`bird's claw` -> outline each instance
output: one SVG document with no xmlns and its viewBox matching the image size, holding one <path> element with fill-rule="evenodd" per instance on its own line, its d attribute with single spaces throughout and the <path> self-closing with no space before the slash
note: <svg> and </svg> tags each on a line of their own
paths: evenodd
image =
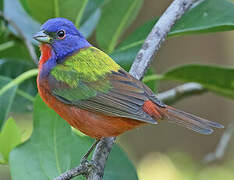
<svg viewBox="0 0 234 180">
<path fill-rule="evenodd" d="M 80 164 L 85 165 L 85 164 L 89 164 L 89 160 L 88 162 L 87 158 L 83 157 L 80 162 Z"/>
<path fill-rule="evenodd" d="M 86 173 L 82 174 L 87 178 L 88 174 L 91 172 L 96 170 L 97 168 L 95 161 L 91 160 L 90 161 L 85 158 L 82 158 L 80 162 L 80 165 L 84 167 L 86 167 L 87 170 Z"/>
<path fill-rule="evenodd" d="M 80 162 L 80 164 L 87 167 L 94 168 L 96 167 L 96 165 L 95 161 L 91 160 L 87 160 L 86 158 L 82 158 Z"/>
</svg>

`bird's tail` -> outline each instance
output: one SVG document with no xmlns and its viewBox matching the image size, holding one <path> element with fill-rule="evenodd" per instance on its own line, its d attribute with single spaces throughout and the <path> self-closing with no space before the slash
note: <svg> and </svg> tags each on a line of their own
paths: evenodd
<svg viewBox="0 0 234 180">
<path fill-rule="evenodd" d="M 180 125 L 197 132 L 203 134 L 211 134 L 213 131 L 212 127 L 213 128 L 223 128 L 223 125 L 219 124 L 220 123 L 213 122 L 208 120 L 191 114 L 186 112 L 181 111 L 169 106 L 166 107 L 165 115 L 166 115 L 165 119 L 169 120 L 167 121 L 173 123 Z"/>
<path fill-rule="evenodd" d="M 154 106 L 150 106 L 151 110 L 149 109 L 148 109 L 150 113 L 149 114 L 156 119 L 160 118 L 163 119 L 164 119 L 171 123 L 174 123 L 192 130 L 202 134 L 211 134 L 213 131 L 212 127 L 213 128 L 223 128 L 224 126 L 218 123 L 207 120 L 191 114 L 186 112 L 181 111 L 169 106 L 163 107 L 159 107 L 158 105 L 154 104 Z"/>
</svg>

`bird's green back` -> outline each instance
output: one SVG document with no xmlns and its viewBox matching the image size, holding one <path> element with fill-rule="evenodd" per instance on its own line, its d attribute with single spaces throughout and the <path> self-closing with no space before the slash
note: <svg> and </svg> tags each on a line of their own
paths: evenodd
<svg viewBox="0 0 234 180">
<path fill-rule="evenodd" d="M 96 91 L 105 92 L 111 89 L 111 85 L 108 79 L 107 80 L 107 75 L 111 73 L 120 69 L 120 66 L 116 63 L 106 54 L 100 50 L 94 47 L 89 47 L 81 50 L 75 54 L 67 58 L 63 63 L 59 64 L 52 69 L 51 74 L 58 82 L 64 83 L 63 85 L 59 85 L 57 88 L 53 89 L 54 93 L 64 96 L 69 100 L 77 99 L 81 100 L 89 98 L 94 96 L 98 93 Z"/>
<path fill-rule="evenodd" d="M 90 48 L 82 49 L 77 53 L 67 58 L 63 63 L 59 64 L 52 69 L 48 79 L 51 93 L 56 98 L 66 104 L 73 105 L 81 109 L 89 111 L 101 113 L 109 116 L 130 118 L 150 123 L 157 123 L 154 119 L 142 110 L 143 103 L 152 95 L 152 92 L 145 88 L 143 84 L 125 71 L 106 54 L 100 50 L 93 47 L 88 47 Z"/>
</svg>

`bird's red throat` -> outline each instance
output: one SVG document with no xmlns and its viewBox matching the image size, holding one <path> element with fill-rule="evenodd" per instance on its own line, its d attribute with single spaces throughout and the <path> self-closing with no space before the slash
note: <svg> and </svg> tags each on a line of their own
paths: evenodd
<svg viewBox="0 0 234 180">
<path fill-rule="evenodd" d="M 40 47 L 41 55 L 39 63 L 39 67 L 43 64 L 48 60 L 51 58 L 52 50 L 51 46 L 48 44 L 41 44 Z"/>
</svg>

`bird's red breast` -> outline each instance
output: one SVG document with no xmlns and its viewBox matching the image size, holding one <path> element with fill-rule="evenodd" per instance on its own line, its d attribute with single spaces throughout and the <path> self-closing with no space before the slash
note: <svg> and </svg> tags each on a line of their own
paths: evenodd
<svg viewBox="0 0 234 180">
<path fill-rule="evenodd" d="M 45 103 L 51 108 L 55 110 L 57 114 L 58 114 L 72 126 L 77 129 L 89 136 L 96 138 L 108 137 L 113 136 L 117 136 L 128 130 L 135 128 L 145 123 L 127 118 L 118 117 L 114 117 L 108 116 L 98 113 L 91 112 L 77 108 L 77 107 L 65 104 L 57 99 L 51 94 L 49 86 L 47 79 L 39 79 L 42 66 L 45 62 L 51 58 L 52 50 L 50 45 L 46 44 L 40 45 L 41 55 L 39 63 L 39 72 L 37 80 L 38 90 L 40 95 Z"/>
<path fill-rule="evenodd" d="M 144 122 L 139 121 L 127 118 L 119 117 L 113 117 L 104 115 L 100 113 L 91 112 L 77 108 L 78 107 L 65 104 L 58 100 L 53 96 L 51 95 L 47 80 L 40 80 L 40 83 L 37 83 L 38 87 L 39 93 L 45 103 L 51 108 L 72 126 L 87 135 L 91 137 L 99 139 L 103 137 L 110 137 L 117 136 L 127 131 L 145 124 Z M 147 109 L 148 104 L 144 108 Z"/>
</svg>

